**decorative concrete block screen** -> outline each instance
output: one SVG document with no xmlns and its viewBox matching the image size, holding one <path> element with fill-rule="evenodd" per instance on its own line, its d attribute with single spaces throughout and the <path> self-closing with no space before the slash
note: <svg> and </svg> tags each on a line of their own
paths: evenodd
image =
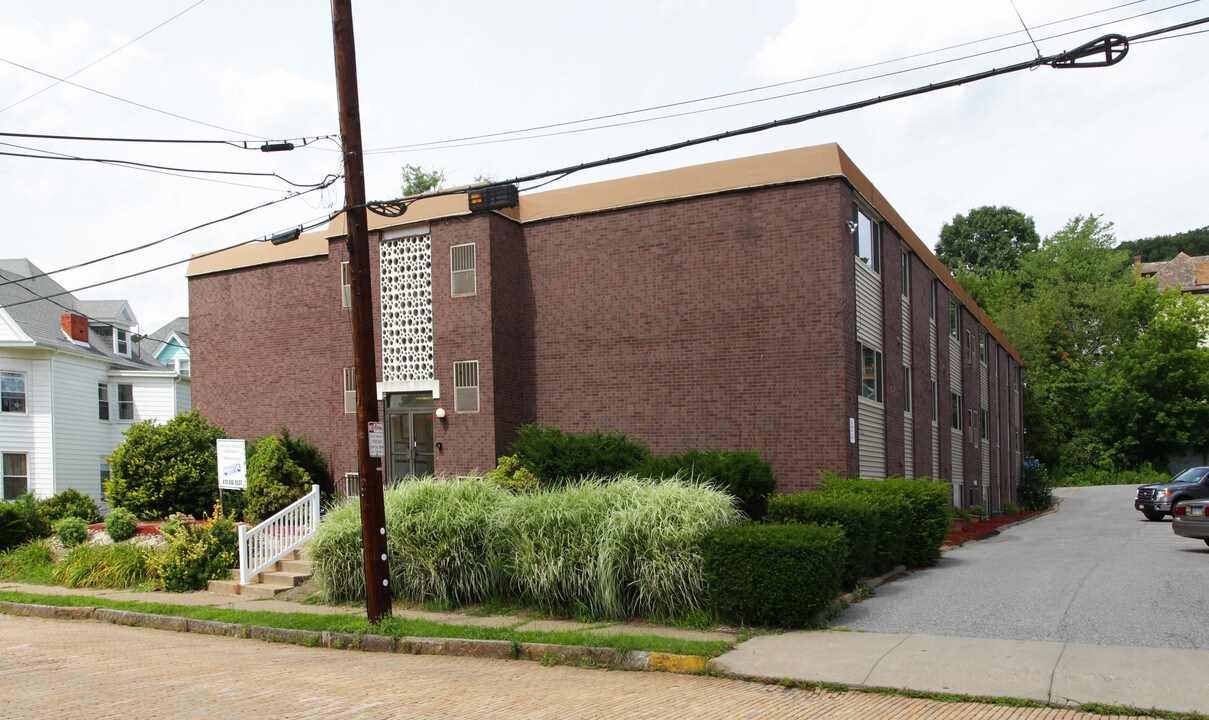
<svg viewBox="0 0 1209 720">
<path fill-rule="evenodd" d="M 405 381 L 430 380 L 434 378 L 433 320 L 431 253 L 431 235 L 426 234 L 383 241 L 381 245 L 381 305 L 383 381 Z"/>
</svg>

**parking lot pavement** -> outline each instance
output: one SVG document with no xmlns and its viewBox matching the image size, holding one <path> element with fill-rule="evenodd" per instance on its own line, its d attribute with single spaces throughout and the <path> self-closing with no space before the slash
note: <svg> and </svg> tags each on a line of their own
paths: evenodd
<svg viewBox="0 0 1209 720">
<path fill-rule="evenodd" d="M 1149 523 L 1132 506 L 1134 485 L 1058 489 L 1059 511 L 1006 529 L 999 536 L 948 551 L 937 565 L 878 588 L 875 596 L 849 608 L 835 623 L 839 627 L 873 632 L 1077 643 L 1099 645 L 1209 650 L 1209 592 L 1209 550 L 1203 542 L 1175 536 L 1169 520 Z"/>
<path fill-rule="evenodd" d="M 0 615 L 0 717 L 30 720 L 205 718 L 322 718 L 326 720 L 388 718 L 808 718 L 1026 720 L 1072 720 L 1097 717 L 1069 710 L 950 703 L 855 692 L 818 692 L 711 677 L 542 666 L 534 662 L 370 653 L 270 644 L 252 640 L 187 634 L 82 621 L 63 621 Z"/>
</svg>

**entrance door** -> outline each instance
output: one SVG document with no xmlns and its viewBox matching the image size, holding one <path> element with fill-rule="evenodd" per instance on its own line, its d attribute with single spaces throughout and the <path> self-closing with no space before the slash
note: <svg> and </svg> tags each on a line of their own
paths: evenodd
<svg viewBox="0 0 1209 720">
<path fill-rule="evenodd" d="M 394 395 L 388 397 L 386 417 L 389 452 L 389 482 L 399 482 L 409 477 L 423 477 L 434 473 L 434 438 L 431 394 L 422 396 Z"/>
</svg>

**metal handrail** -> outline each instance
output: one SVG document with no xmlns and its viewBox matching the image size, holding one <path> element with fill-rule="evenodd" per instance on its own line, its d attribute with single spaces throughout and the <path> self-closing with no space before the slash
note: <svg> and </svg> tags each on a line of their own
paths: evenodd
<svg viewBox="0 0 1209 720">
<path fill-rule="evenodd" d="M 319 486 L 313 484 L 309 493 L 250 530 L 242 525 L 238 527 L 240 585 L 245 585 L 254 577 L 303 544 L 315 531 L 319 524 L 320 510 L 320 495 Z"/>
</svg>

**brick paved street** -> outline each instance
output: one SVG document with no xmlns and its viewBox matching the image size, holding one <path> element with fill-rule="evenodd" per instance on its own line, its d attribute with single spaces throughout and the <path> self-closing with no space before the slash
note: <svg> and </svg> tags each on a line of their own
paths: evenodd
<svg viewBox="0 0 1209 720">
<path fill-rule="evenodd" d="M 624 672 L 543 666 L 531 662 L 382 654 L 267 644 L 257 641 L 115 626 L 96 622 L 51 620 L 0 615 L 0 718 L 25 720 L 90 718 L 165 719 L 321 718 L 325 720 L 383 718 L 796 718 L 1061 720 L 1096 717 L 1067 710 L 1027 709 L 944 703 L 852 692 L 836 694 L 804 691 L 723 679 L 650 672 Z"/>
</svg>

